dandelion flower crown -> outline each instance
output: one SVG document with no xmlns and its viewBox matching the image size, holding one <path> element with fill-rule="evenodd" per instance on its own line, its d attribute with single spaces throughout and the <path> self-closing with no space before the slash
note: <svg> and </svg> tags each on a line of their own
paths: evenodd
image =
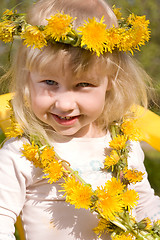
<svg viewBox="0 0 160 240">
<path fill-rule="evenodd" d="M 92 19 L 88 19 L 88 21 L 84 21 L 83 25 L 76 29 L 73 28 L 73 23 L 74 19 L 70 15 L 58 12 L 54 15 L 47 19 L 48 23 L 46 26 L 42 25 L 38 26 L 33 26 L 27 23 L 25 18 L 25 14 L 17 13 L 17 10 L 6 10 L 3 14 L 1 18 L 0 25 L 0 40 L 4 41 L 5 43 L 9 42 L 13 42 L 14 38 L 18 38 L 23 39 L 24 44 L 31 47 L 40 49 L 47 45 L 49 41 L 54 44 L 58 42 L 60 43 L 69 44 L 75 47 L 83 48 L 97 54 L 97 57 L 106 52 L 112 53 L 115 49 L 124 52 L 131 52 L 133 55 L 133 51 L 138 50 L 140 46 L 145 45 L 145 42 L 149 41 L 150 37 L 150 29 L 148 28 L 149 22 L 145 16 L 137 16 L 132 13 L 126 19 L 122 17 L 119 9 L 113 6 L 113 10 L 117 18 L 119 23 L 119 27 L 112 26 L 111 28 L 107 29 L 107 26 L 104 22 L 104 18 L 103 16 L 99 22 L 95 17 Z"/>
</svg>

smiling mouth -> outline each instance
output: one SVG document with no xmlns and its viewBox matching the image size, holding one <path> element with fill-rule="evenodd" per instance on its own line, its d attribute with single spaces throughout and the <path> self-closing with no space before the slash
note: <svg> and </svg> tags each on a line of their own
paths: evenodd
<svg viewBox="0 0 160 240">
<path fill-rule="evenodd" d="M 63 117 L 55 114 L 52 114 L 52 115 L 56 122 L 62 125 L 72 125 L 77 121 L 80 116 L 78 116 L 80 115 L 71 117 L 67 116 Z"/>
<path fill-rule="evenodd" d="M 70 120 L 75 118 L 75 116 L 73 117 L 63 117 L 56 115 L 58 118 L 64 120 L 62 119 L 66 120 Z"/>
</svg>

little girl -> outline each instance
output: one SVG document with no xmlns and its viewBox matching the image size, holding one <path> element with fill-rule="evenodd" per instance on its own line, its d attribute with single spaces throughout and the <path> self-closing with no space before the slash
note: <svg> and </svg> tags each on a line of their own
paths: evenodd
<svg viewBox="0 0 160 240">
<path fill-rule="evenodd" d="M 130 110 L 133 104 L 138 104 L 146 107 L 147 101 L 146 86 L 145 81 L 148 77 L 129 55 L 138 46 L 127 41 L 125 35 L 118 44 L 117 35 L 112 31 L 118 28 L 117 18 L 109 6 L 102 0 L 40 0 L 30 8 L 27 17 L 27 27 L 22 18 L 17 31 L 21 31 L 23 40 L 12 68 L 12 80 L 10 92 L 16 92 L 12 104 L 15 118 L 23 131 L 23 137 L 12 138 L 5 142 L 0 152 L 0 240 L 9 240 L 14 239 L 14 224 L 18 215 L 21 214 L 26 240 L 54 240 L 94 240 L 98 238 L 93 229 L 97 227 L 98 221 L 97 214 L 93 213 L 88 209 L 75 207 L 67 202 L 61 184 L 65 182 L 62 176 L 56 181 L 50 178 L 50 184 L 42 168 L 35 161 L 39 150 L 34 144 L 38 143 L 42 150 L 48 144 L 55 149 L 56 155 L 65 160 L 67 166 L 78 172 L 81 178 L 87 183 L 92 185 L 92 190 L 102 187 L 112 176 L 110 169 L 102 170 L 105 158 L 111 151 L 110 142 L 112 138 L 110 130 L 110 126 L 115 122 L 120 123 L 125 115 L 132 117 Z M 136 169 L 144 173 L 143 180 L 129 186 L 139 194 L 139 199 L 136 208 L 132 210 L 132 214 L 138 222 L 147 217 L 154 221 L 160 218 L 160 201 L 158 197 L 154 196 L 154 192 L 151 188 L 147 179 L 147 174 L 143 164 L 144 156 L 138 141 L 131 141 L 128 156 L 128 169 Z M 113 41 L 100 45 L 103 37 L 107 39 L 106 27 L 114 36 Z M 13 21 L 10 16 L 14 13 L 10 12 L 3 15 L 3 20 Z M 28 157 L 25 150 L 30 143 L 35 147 L 33 151 L 28 152 Z M 110 234 L 105 232 L 99 239 L 111 239 Z M 60 38 L 58 34 L 65 28 L 69 27 L 68 34 L 62 32 Z M 1 40 L 9 41 L 6 36 L 1 36 Z M 15 28 L 9 31 L 16 35 Z M 34 41 L 31 37 L 32 33 L 35 37 Z M 120 239 L 136 239 L 129 237 Z M 74 29 L 69 29 L 72 24 Z M 68 20 L 71 24 L 67 25 Z M 140 45 L 145 43 L 141 41 Z M 52 38 L 52 42 L 48 39 Z"/>
</svg>

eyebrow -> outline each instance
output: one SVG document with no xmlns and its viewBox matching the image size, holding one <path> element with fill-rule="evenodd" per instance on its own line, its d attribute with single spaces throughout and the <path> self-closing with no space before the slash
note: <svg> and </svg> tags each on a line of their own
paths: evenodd
<svg viewBox="0 0 160 240">
<path fill-rule="evenodd" d="M 93 78 L 83 77 L 83 75 L 81 79 L 80 77 L 74 79 L 75 84 L 77 82 L 88 82 L 94 84 L 98 84 L 102 81 L 101 78 Z"/>
</svg>

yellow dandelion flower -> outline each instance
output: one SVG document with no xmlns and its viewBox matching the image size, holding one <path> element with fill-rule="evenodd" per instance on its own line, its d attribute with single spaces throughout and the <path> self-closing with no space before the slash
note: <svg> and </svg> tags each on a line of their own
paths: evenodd
<svg viewBox="0 0 160 240">
<path fill-rule="evenodd" d="M 138 203 L 137 201 L 139 200 L 139 196 L 137 192 L 134 190 L 128 190 L 127 188 L 127 191 L 123 193 L 122 198 L 123 201 L 126 208 L 128 207 L 128 208 L 130 212 L 130 208 L 134 208 L 137 204 Z"/>
<path fill-rule="evenodd" d="M 143 33 L 147 32 L 146 33 L 147 39 L 145 40 L 149 40 L 148 37 L 149 37 L 148 32 L 145 31 L 149 31 L 150 32 L 150 30 L 148 28 L 148 27 L 150 23 L 150 21 L 148 20 L 146 20 L 146 16 L 145 15 L 141 16 L 136 16 L 132 13 L 133 14 L 130 14 L 127 20 L 128 23 L 134 27 L 138 27 L 142 29 Z"/>
<path fill-rule="evenodd" d="M 133 56 L 133 50 L 137 49 L 138 51 L 139 49 L 137 43 L 134 42 L 137 41 L 137 37 L 138 37 L 137 33 L 136 33 L 134 28 L 133 30 L 133 27 L 131 28 L 120 28 L 119 31 L 120 39 L 118 43 L 117 42 L 117 47 L 119 51 L 123 51 L 125 52 L 130 51 L 132 54 Z"/>
<path fill-rule="evenodd" d="M 148 218 L 144 218 L 146 219 L 143 219 L 146 226 L 145 225 L 145 230 L 151 230 L 152 228 L 152 223 L 150 219 Z"/>
<path fill-rule="evenodd" d="M 88 209 L 91 203 L 91 197 L 93 194 L 92 188 L 88 185 L 85 185 L 76 180 L 75 177 L 72 177 L 65 179 L 65 181 L 66 182 L 61 185 L 63 190 L 61 191 L 64 191 L 66 196 L 66 201 L 73 205 L 75 205 L 75 208 L 83 208 Z"/>
<path fill-rule="evenodd" d="M 37 26 L 27 26 L 25 30 L 22 32 L 21 37 L 23 40 L 24 38 L 24 44 L 28 46 L 27 47 L 31 46 L 31 47 L 40 49 L 48 44 L 47 43 L 47 42 L 44 35 L 42 31 L 39 30 Z"/>
<path fill-rule="evenodd" d="M 123 123 L 121 127 L 122 132 L 127 136 L 130 140 L 137 141 L 142 139 L 142 135 L 140 129 L 136 127 L 136 120 L 129 120 L 128 122 L 128 120 L 124 122 Z"/>
<path fill-rule="evenodd" d="M 91 197 L 93 194 L 92 188 L 88 185 L 81 184 L 79 181 L 78 187 L 77 187 L 73 189 L 72 187 L 72 194 L 70 194 L 70 198 L 69 203 L 76 206 L 74 207 L 76 208 L 83 208 L 88 209 L 90 207 L 91 203 Z"/>
<path fill-rule="evenodd" d="M 132 29 L 128 29 L 130 30 L 123 28 L 119 28 L 119 41 L 117 43 L 117 49 L 120 51 L 130 51 L 133 55 L 133 36 Z"/>
<path fill-rule="evenodd" d="M 158 225 L 160 225 L 160 220 L 157 220 L 155 223 Z"/>
<path fill-rule="evenodd" d="M 114 196 L 115 195 L 122 193 L 123 189 L 124 191 L 124 186 L 119 178 L 118 180 L 114 177 L 112 177 L 111 180 L 108 180 L 105 185 L 106 192 L 107 190 L 108 192 L 108 193 Z"/>
<path fill-rule="evenodd" d="M 13 136 L 13 138 L 20 137 L 23 135 L 23 130 L 21 129 L 19 124 L 14 122 L 11 122 L 11 127 L 9 127 L 7 128 L 7 132 L 5 132 L 5 134 L 8 138 L 12 138 Z"/>
<path fill-rule="evenodd" d="M 65 195 L 67 195 L 66 200 L 69 201 L 70 197 L 70 195 L 74 192 L 72 191 L 76 188 L 78 188 L 79 184 L 79 182 L 74 178 L 76 177 L 70 177 L 66 178 L 64 183 L 62 184 L 61 185 L 63 190 L 61 190 L 65 192 Z"/>
<path fill-rule="evenodd" d="M 130 15 L 127 20 L 127 21 L 131 26 L 132 24 L 132 33 L 134 37 L 133 45 L 133 49 L 134 48 L 139 50 L 139 46 L 144 45 L 145 45 L 146 40 L 148 42 L 150 38 L 150 29 L 148 28 L 149 22 L 150 24 L 149 20 L 146 20 L 146 16 L 135 16 L 134 14 L 130 14 Z"/>
<path fill-rule="evenodd" d="M 6 9 L 7 10 L 3 12 L 2 17 L 3 20 L 7 20 L 7 16 L 10 16 L 14 14 L 12 10 Z"/>
<path fill-rule="evenodd" d="M 44 35 L 45 33 L 46 37 L 50 37 L 57 41 L 59 41 L 62 37 L 62 40 L 66 39 L 67 34 L 72 31 L 72 23 L 74 19 L 69 15 L 67 14 L 58 13 L 53 16 L 50 17 L 50 19 L 47 19 L 48 23 L 45 27 L 44 31 Z"/>
<path fill-rule="evenodd" d="M 101 53 L 102 55 L 106 46 L 107 33 L 106 28 L 106 24 L 102 23 L 104 22 L 103 16 L 100 21 L 101 22 L 97 22 L 95 18 L 91 19 L 88 19 L 89 22 L 85 21 L 85 24 L 77 29 L 82 33 L 81 47 L 83 47 L 90 50 L 91 51 L 96 52 L 97 56 L 100 56 Z"/>
<path fill-rule="evenodd" d="M 6 42 L 4 43 L 11 42 L 13 41 L 13 33 L 15 29 L 15 25 L 10 21 L 3 21 L 5 22 L 0 22 L 0 40 Z"/>
<path fill-rule="evenodd" d="M 12 102 L 8 102 L 7 108 L 9 109 L 11 113 L 10 114 L 10 127 L 7 128 L 5 134 L 8 138 L 12 138 L 13 136 L 13 138 L 20 137 L 23 135 L 23 131 L 19 124 L 16 121 L 13 110 L 11 103 Z"/>
<path fill-rule="evenodd" d="M 34 142 L 31 143 L 33 144 L 25 143 L 27 144 L 23 144 L 23 148 L 22 150 L 23 156 L 24 156 L 36 166 L 34 167 L 38 167 L 42 168 L 42 167 L 39 156 L 39 149 L 37 145 L 36 146 Z"/>
<path fill-rule="evenodd" d="M 118 19 L 122 19 L 122 15 L 120 11 L 122 9 L 120 8 L 116 8 L 114 4 L 112 7 L 112 9 L 117 18 Z"/>
<path fill-rule="evenodd" d="M 140 27 L 136 26 L 130 30 L 130 37 L 132 44 L 132 49 L 140 50 L 139 46 L 145 45 L 146 44 L 144 43 L 150 39 L 148 37 L 148 40 L 145 39 L 144 36 L 143 29 Z"/>
<path fill-rule="evenodd" d="M 113 232 L 114 231 L 112 227 L 113 227 L 111 222 L 106 220 L 106 219 L 101 218 L 99 222 L 98 221 L 98 226 L 92 230 L 100 237 L 102 233 L 103 235 L 103 233 L 105 234 L 111 232 Z"/>
<path fill-rule="evenodd" d="M 124 178 L 129 181 L 129 182 L 134 184 L 138 182 L 141 182 L 143 178 L 144 173 L 143 173 L 140 171 L 136 170 L 132 169 L 134 170 L 130 169 L 124 169 Z"/>
<path fill-rule="evenodd" d="M 109 145 L 110 147 L 115 149 L 118 150 L 124 149 L 126 147 L 126 143 L 127 139 L 124 135 L 119 135 L 116 137 L 114 137 L 112 141 L 110 141 Z"/>
<path fill-rule="evenodd" d="M 119 28 L 120 41 L 117 44 L 117 48 L 121 51 L 130 51 L 133 55 L 133 50 L 138 49 L 136 50 L 140 50 L 139 47 L 139 46 L 144 45 L 146 41 L 149 41 L 150 35 L 150 31 L 148 27 L 149 23 L 150 22 L 145 19 L 145 16 L 136 16 L 133 14 L 132 14 L 128 17 L 127 22 L 131 27 L 129 28 L 122 27 L 124 28 Z"/>
<path fill-rule="evenodd" d="M 120 30 L 121 29 L 113 27 L 106 30 L 107 35 L 106 39 L 105 52 L 107 52 L 107 51 L 112 53 L 112 51 L 116 48 L 119 43 L 121 39 Z"/>
<path fill-rule="evenodd" d="M 110 156 L 107 156 L 104 161 L 104 167 L 108 169 L 109 168 L 112 166 L 112 167 L 117 164 L 120 159 L 119 155 L 118 154 L 115 150 L 112 150 Z"/>
<path fill-rule="evenodd" d="M 6 9 L 3 13 L 2 15 L 13 15 L 13 11 L 9 9 Z"/>
<path fill-rule="evenodd" d="M 108 220 L 114 220 L 116 218 L 117 214 L 118 213 L 123 211 L 123 207 L 124 205 L 122 201 L 120 196 L 118 195 L 116 195 L 114 196 L 107 192 L 105 188 L 102 187 L 100 190 L 99 186 L 96 191 L 98 199 L 96 203 L 96 207 L 97 211 L 101 214 L 102 217 L 107 219 Z"/>
<path fill-rule="evenodd" d="M 42 177 L 45 178 L 49 179 L 48 182 L 48 183 L 52 184 L 54 182 L 58 181 L 63 175 L 63 168 L 62 164 L 57 161 L 59 160 L 55 160 L 53 161 L 48 163 L 48 164 L 43 170 L 43 171 L 46 175 Z"/>
<path fill-rule="evenodd" d="M 117 235 L 113 237 L 112 236 L 112 240 L 135 240 L 136 239 L 133 235 L 125 233 L 120 234 L 122 235 Z"/>
<path fill-rule="evenodd" d="M 40 156 L 41 160 L 41 162 L 43 165 L 43 167 L 46 167 L 48 163 L 54 160 L 55 158 L 55 154 L 53 146 L 52 148 L 46 147 L 45 147 L 42 152 Z"/>
<path fill-rule="evenodd" d="M 150 230 L 152 229 L 152 222 L 151 221 L 148 217 L 143 219 L 139 222 L 138 221 L 138 225 L 139 229 Z"/>
</svg>

